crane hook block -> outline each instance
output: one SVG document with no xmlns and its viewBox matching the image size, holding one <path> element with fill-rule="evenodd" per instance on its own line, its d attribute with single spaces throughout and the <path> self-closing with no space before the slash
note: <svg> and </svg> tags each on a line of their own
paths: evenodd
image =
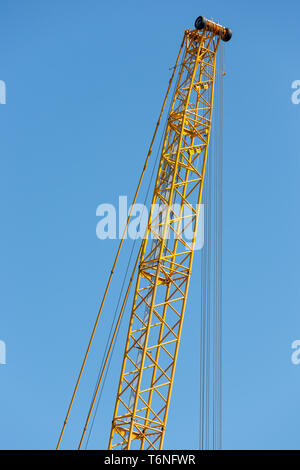
<svg viewBox="0 0 300 470">
<path fill-rule="evenodd" d="M 231 39 L 232 35 L 232 30 L 228 28 L 226 28 L 218 24 L 206 19 L 205 17 L 201 16 L 200 16 L 196 19 L 195 24 L 195 28 L 199 30 L 205 29 L 212 32 L 217 35 L 219 35 L 224 42 L 228 42 Z"/>
</svg>

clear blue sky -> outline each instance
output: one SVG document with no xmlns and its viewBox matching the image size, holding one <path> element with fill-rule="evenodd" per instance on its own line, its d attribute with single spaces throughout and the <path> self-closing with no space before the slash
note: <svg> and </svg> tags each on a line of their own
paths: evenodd
<svg viewBox="0 0 300 470">
<path fill-rule="evenodd" d="M 184 29 L 191 26 L 200 13 L 233 28 L 233 40 L 226 45 L 226 77 L 224 83 L 224 301 L 223 305 L 224 327 L 223 375 L 224 387 L 224 448 L 299 448 L 300 367 L 291 364 L 291 342 L 300 338 L 299 249 L 299 133 L 300 107 L 291 103 L 291 82 L 300 78 L 299 43 L 300 2 L 289 0 L 285 2 L 216 0 L 212 2 L 165 0 L 140 1 L 58 0 L 11 0 L 1 4 L 0 27 L 0 79 L 7 83 L 7 105 L 0 105 L 0 209 L 1 213 L 0 278 L 0 338 L 7 344 L 7 365 L 0 365 L 0 448 L 5 449 L 54 449 L 75 381 L 116 248 L 115 241 L 101 241 L 96 238 L 96 207 L 103 202 L 115 203 L 120 194 L 132 196 L 161 103 Z M 198 448 L 198 329 L 200 312 L 199 289 L 200 266 L 195 263 L 165 444 L 165 448 Z M 88 379 L 83 382 L 64 445 L 73 448 L 78 441 L 103 348 L 104 335 L 116 302 L 112 294 L 96 339 L 96 347 L 89 362 Z M 92 448 L 106 448 L 123 344 L 119 341 L 112 365 L 114 373 L 108 380 L 90 444 Z M 111 292 L 117 292 L 118 277 Z"/>
</svg>

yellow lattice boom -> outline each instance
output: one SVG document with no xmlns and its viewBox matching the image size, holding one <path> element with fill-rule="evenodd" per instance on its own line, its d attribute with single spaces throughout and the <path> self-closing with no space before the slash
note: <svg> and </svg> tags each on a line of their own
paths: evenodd
<svg viewBox="0 0 300 470">
<path fill-rule="evenodd" d="M 211 129 L 217 51 L 221 39 L 230 40 L 230 31 L 201 17 L 195 30 L 185 31 L 183 51 L 175 90 L 167 122 L 151 206 L 160 208 L 157 212 L 152 211 L 148 223 L 148 227 L 142 248 L 125 350 L 109 442 L 109 449 L 162 449 L 178 352 L 193 261 L 200 207 Z"/>
</svg>

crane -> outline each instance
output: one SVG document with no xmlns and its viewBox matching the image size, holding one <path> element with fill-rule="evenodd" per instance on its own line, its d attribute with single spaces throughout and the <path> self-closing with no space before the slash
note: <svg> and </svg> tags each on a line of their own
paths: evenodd
<svg viewBox="0 0 300 470">
<path fill-rule="evenodd" d="M 185 31 L 168 89 L 168 94 L 176 67 L 178 76 L 168 115 L 152 199 L 151 210 L 145 236 L 142 241 L 135 267 L 137 273 L 127 337 L 110 433 L 108 449 L 136 449 L 162 449 L 164 440 L 182 328 L 190 281 L 199 219 L 199 209 L 201 202 L 211 132 L 217 52 L 221 40 L 226 42 L 231 39 L 232 31 L 200 15 L 195 22 L 195 28 Z M 115 260 L 81 369 L 58 443 L 59 447 L 78 387 L 115 267 Z M 103 375 L 102 370 L 79 445 L 80 450 Z M 152 149 L 152 139 L 142 176 Z M 154 138 L 160 121 L 161 113 L 155 131 Z M 105 370 L 111 347 L 104 365 Z M 133 274 L 130 280 L 130 287 L 133 281 Z M 121 241 L 116 259 L 122 245 Z"/>
</svg>

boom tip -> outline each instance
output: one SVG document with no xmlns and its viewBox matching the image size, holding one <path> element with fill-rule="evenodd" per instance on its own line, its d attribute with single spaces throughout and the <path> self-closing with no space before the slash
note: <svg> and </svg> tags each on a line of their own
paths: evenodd
<svg viewBox="0 0 300 470">
<path fill-rule="evenodd" d="M 206 19 L 204 16 L 198 16 L 195 22 L 195 28 L 199 30 L 201 30 L 205 29 L 212 32 L 217 35 L 219 35 L 224 42 L 228 42 L 231 39 L 232 35 L 232 31 L 230 28 L 226 28 L 218 24 Z"/>
</svg>

